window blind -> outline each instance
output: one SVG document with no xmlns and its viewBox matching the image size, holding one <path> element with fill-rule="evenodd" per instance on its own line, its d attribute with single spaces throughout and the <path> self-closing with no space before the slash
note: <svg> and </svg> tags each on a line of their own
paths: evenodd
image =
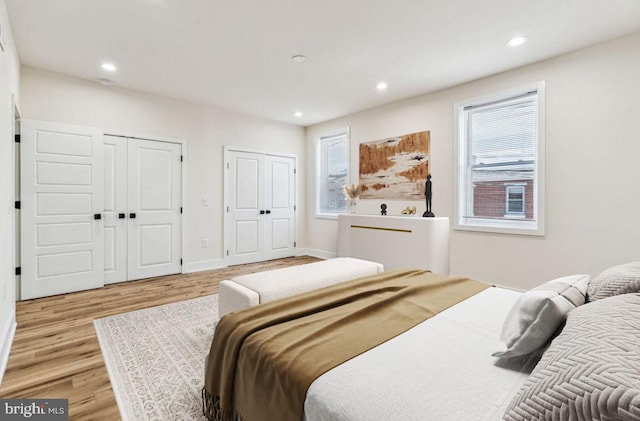
<svg viewBox="0 0 640 421">
<path fill-rule="evenodd" d="M 319 179 L 318 212 L 331 214 L 345 211 L 347 207 L 344 199 L 343 186 L 348 182 L 348 168 L 349 164 L 348 159 L 349 154 L 348 145 L 348 132 L 341 132 L 334 134 L 320 137 L 320 164 Z"/>
<path fill-rule="evenodd" d="M 535 188 L 536 151 L 537 139 L 537 92 L 531 92 L 505 100 L 465 107 L 467 126 L 467 191 L 472 192 L 465 210 L 466 218 L 487 218 L 502 219 L 510 217 L 510 204 L 505 198 L 505 184 L 510 182 L 525 183 L 522 201 L 527 203 L 524 197 L 528 194 L 532 196 Z M 533 207 L 522 210 L 526 219 L 534 219 Z"/>
</svg>

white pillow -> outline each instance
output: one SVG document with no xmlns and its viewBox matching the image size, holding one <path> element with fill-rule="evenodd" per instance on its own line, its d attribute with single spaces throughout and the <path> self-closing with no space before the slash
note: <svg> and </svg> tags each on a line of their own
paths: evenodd
<svg viewBox="0 0 640 421">
<path fill-rule="evenodd" d="M 585 297 L 589 280 L 589 275 L 572 275 L 547 282 L 523 294 L 516 302 L 505 320 L 501 334 L 502 350 L 493 353 L 492 355 L 498 357 L 513 357 L 529 354 L 542 348 L 551 338 L 564 321 L 570 311 L 585 303 Z"/>
</svg>

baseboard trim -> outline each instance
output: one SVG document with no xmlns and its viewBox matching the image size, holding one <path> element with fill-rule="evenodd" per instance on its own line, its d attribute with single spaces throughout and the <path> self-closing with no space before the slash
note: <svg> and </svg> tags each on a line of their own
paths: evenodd
<svg viewBox="0 0 640 421">
<path fill-rule="evenodd" d="M 323 259 L 327 259 L 336 258 L 337 254 L 336 253 L 320 250 L 314 249 L 310 249 L 306 248 L 308 249 L 301 249 L 299 255 L 307 255 L 318 258 Z"/>
<path fill-rule="evenodd" d="M 224 259 L 213 259 L 215 260 L 210 260 L 194 262 L 187 262 L 183 265 L 183 269 L 182 273 L 190 273 L 210 270 L 219 269 L 227 267 L 227 265 Z"/>
<path fill-rule="evenodd" d="M 10 321 L 7 326 L 7 328 L 0 338 L 2 345 L 0 352 L 0 384 L 1 384 L 8 362 L 13 340 L 16 330 L 17 325 L 14 311 L 11 316 Z"/>
</svg>

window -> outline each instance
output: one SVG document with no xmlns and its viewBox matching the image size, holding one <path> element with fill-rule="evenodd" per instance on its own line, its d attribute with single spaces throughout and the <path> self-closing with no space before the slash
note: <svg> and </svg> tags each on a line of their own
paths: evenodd
<svg viewBox="0 0 640 421">
<path fill-rule="evenodd" d="M 458 163 L 456 189 L 456 229 L 540 235 L 544 234 L 543 216 L 544 164 L 544 82 L 495 96 L 456 104 L 457 118 L 457 151 Z"/>
<path fill-rule="evenodd" d="M 520 185 L 506 184 L 505 187 L 506 192 L 505 199 L 505 217 L 510 216 L 525 216 L 525 189 L 526 185 Z"/>
<path fill-rule="evenodd" d="M 344 197 L 343 186 L 348 183 L 349 177 L 349 133 L 347 128 L 339 131 L 327 134 L 320 137 L 318 141 L 317 186 L 317 199 L 316 212 L 317 216 L 335 217 L 339 213 L 345 213 L 347 210 L 347 204 Z"/>
</svg>

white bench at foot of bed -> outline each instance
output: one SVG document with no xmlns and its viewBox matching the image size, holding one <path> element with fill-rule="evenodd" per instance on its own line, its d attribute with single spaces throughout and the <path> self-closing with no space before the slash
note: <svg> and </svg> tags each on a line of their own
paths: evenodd
<svg viewBox="0 0 640 421">
<path fill-rule="evenodd" d="M 255 273 L 221 281 L 219 287 L 219 317 L 249 307 L 302 293 L 358 278 L 383 272 L 384 268 L 382 264 L 359 259 L 345 257 L 332 259 L 308 264 Z"/>
</svg>

